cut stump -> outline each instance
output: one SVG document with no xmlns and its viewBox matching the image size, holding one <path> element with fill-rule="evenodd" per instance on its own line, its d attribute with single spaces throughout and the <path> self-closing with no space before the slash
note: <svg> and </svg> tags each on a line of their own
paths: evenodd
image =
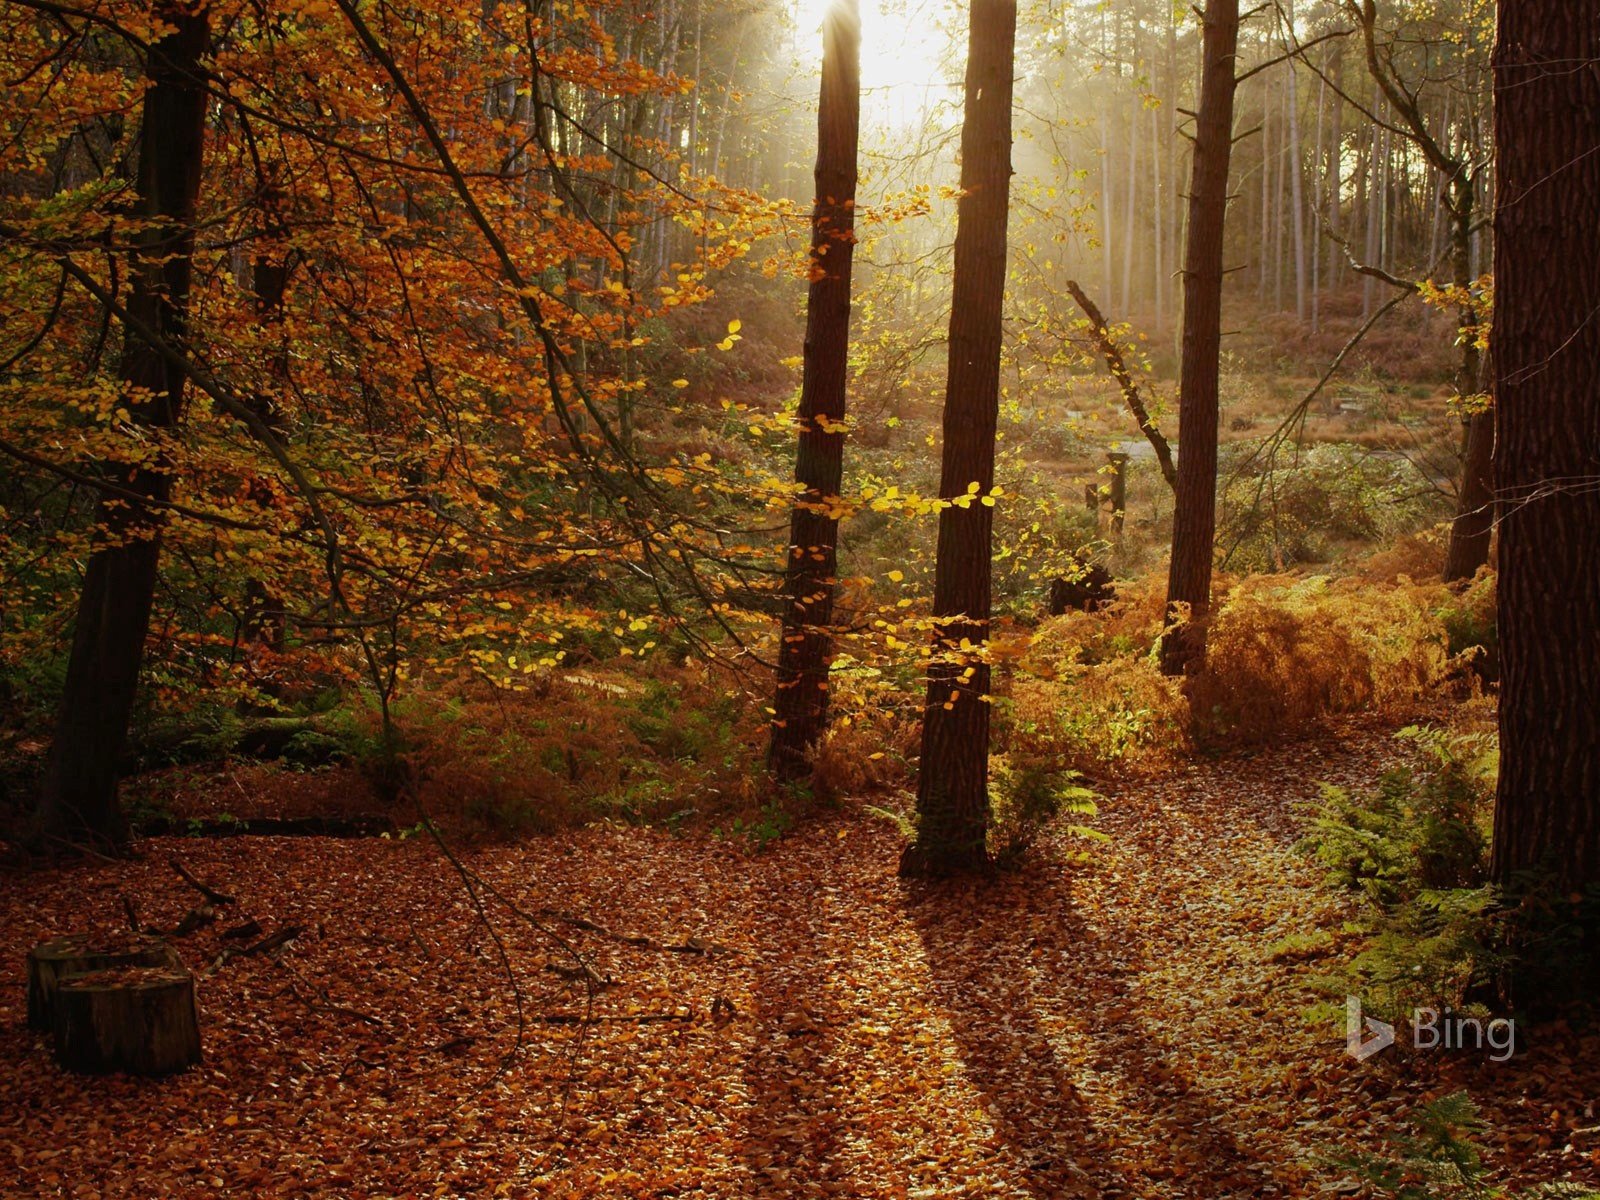
<svg viewBox="0 0 1600 1200">
<path fill-rule="evenodd" d="M 106 938 L 85 934 L 75 934 L 48 939 L 36 945 L 28 955 L 28 1023 L 31 1028 L 48 1031 L 53 1028 L 53 1004 L 60 982 L 70 976 L 117 967 L 176 967 L 180 965 L 176 952 L 160 939 L 140 935 Z"/>
<path fill-rule="evenodd" d="M 193 975 L 182 967 L 154 966 L 150 967 L 122 967 L 76 975 L 60 981 L 55 998 L 54 1023 L 56 1057 L 64 1069 L 86 1073 L 122 1072 L 139 1075 L 164 1075 L 181 1071 L 202 1061 Z"/>
</svg>

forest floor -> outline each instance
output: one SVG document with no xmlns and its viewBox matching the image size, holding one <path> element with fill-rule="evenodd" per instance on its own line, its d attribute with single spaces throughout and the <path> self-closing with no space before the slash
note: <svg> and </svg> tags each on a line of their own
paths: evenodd
<svg viewBox="0 0 1600 1200">
<path fill-rule="evenodd" d="M 142 859 L 12 875 L 0 889 L 0 953 L 14 980 L 0 995 L 0 1163 L 0 1195 L 139 1197 L 473 1195 L 712 1197 L 1296 1197 L 1349 1191 L 1318 1156 L 1335 1147 L 1379 1150 L 1425 1097 L 1465 1086 L 1488 1118 L 1487 1153 L 1514 1182 L 1600 1176 L 1592 1098 L 1600 1091 L 1600 1039 L 1557 1026 L 1531 1032 L 1525 1054 L 1499 1065 L 1482 1054 L 1383 1053 L 1362 1064 L 1345 1055 L 1341 1024 L 1307 1017 L 1318 959 L 1281 951 L 1284 939 L 1322 929 L 1321 954 L 1340 955 L 1349 908 L 1293 850 L 1303 802 L 1325 781 L 1364 785 L 1398 752 L 1383 730 L 1355 727 L 1316 740 L 1200 764 L 1108 794 L 1096 822 L 1109 844 L 1052 840 L 1023 867 L 987 884 L 906 885 L 894 877 L 899 835 L 890 823 L 849 806 L 822 814 L 755 854 L 747 840 L 651 829 L 600 829 L 460 852 L 478 899 L 430 839 L 160 839 L 141 843 Z M 173 857 L 238 901 L 182 945 L 189 965 L 209 971 L 225 928 L 253 916 L 267 933 L 292 923 L 306 930 L 276 956 L 236 957 L 201 980 L 205 1065 L 164 1082 L 63 1076 L 23 1019 L 22 959 L 33 941 L 62 931 L 122 926 L 124 896 L 148 923 L 173 924 L 198 900 L 169 865 Z M 630 943 L 550 914 L 556 911 L 650 944 Z M 565 943 L 576 949 L 599 986 L 592 994 Z"/>
</svg>

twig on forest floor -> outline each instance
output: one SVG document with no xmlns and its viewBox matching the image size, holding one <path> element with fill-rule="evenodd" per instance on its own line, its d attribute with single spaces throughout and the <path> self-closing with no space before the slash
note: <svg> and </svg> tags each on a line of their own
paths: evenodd
<svg viewBox="0 0 1600 1200">
<path fill-rule="evenodd" d="M 180 859 L 175 856 L 169 859 L 169 864 L 187 884 L 202 894 L 210 904 L 221 907 L 236 903 L 236 897 L 220 891 L 195 876 Z"/>
<path fill-rule="evenodd" d="M 593 933 L 613 941 L 638 948 L 670 953 L 701 955 L 738 954 L 738 950 L 719 944 L 705 941 L 696 936 L 692 936 L 679 943 L 665 943 L 645 935 L 619 933 L 588 919 L 553 908 L 546 907 L 538 910 L 540 916 L 559 921 L 579 930 Z"/>
</svg>

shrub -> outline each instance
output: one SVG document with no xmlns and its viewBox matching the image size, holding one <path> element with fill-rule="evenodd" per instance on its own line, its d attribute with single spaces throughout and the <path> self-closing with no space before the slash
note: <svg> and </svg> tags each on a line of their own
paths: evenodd
<svg viewBox="0 0 1600 1200">
<path fill-rule="evenodd" d="M 1477 1143 L 1485 1128 L 1468 1094 L 1459 1090 L 1423 1104 L 1411 1117 L 1414 1134 L 1397 1139 L 1391 1152 L 1382 1155 L 1366 1151 L 1340 1152 L 1326 1156 L 1327 1163 L 1363 1187 L 1392 1200 L 1557 1200 L 1600 1200 L 1600 1191 L 1580 1184 L 1556 1183 L 1512 1192 L 1491 1183 Z"/>
<path fill-rule="evenodd" d="M 1436 889 L 1477 887 L 1487 878 L 1488 822 L 1492 809 L 1491 760 L 1478 737 L 1456 738 L 1433 729 L 1407 729 L 1400 734 L 1428 750 L 1433 761 L 1423 767 L 1385 772 L 1372 792 L 1361 796 L 1326 784 L 1301 848 L 1327 870 L 1331 880 L 1343 887 L 1359 889 L 1376 905 L 1389 910 Z"/>
<path fill-rule="evenodd" d="M 1077 772 L 1063 771 L 1048 759 L 1001 755 L 990 757 L 990 793 L 992 810 L 989 834 L 989 849 L 995 860 L 1003 865 L 1014 862 L 1026 853 L 1046 827 L 1062 815 L 1095 815 L 1095 793 L 1080 784 Z M 1076 823 L 1066 827 L 1069 835 L 1104 841 L 1105 834 Z"/>
<path fill-rule="evenodd" d="M 1447 531 L 1443 526 L 1399 535 L 1359 564 L 1356 572 L 1363 578 L 1373 583 L 1393 584 L 1403 579 L 1423 581 L 1441 578 L 1444 567 L 1447 547 Z"/>
<path fill-rule="evenodd" d="M 1329 561 L 1345 543 L 1370 541 L 1394 534 L 1433 514 L 1419 499 L 1402 463 L 1342 445 L 1318 445 L 1297 456 L 1292 463 L 1233 477 L 1222 497 L 1218 540 L 1230 568 L 1248 571 L 1280 571 L 1297 564 Z"/>
<path fill-rule="evenodd" d="M 1206 667 L 1187 682 L 1195 735 L 1204 743 L 1251 743 L 1270 739 L 1330 715 L 1367 711 L 1398 715 L 1411 711 L 1445 682 L 1449 667 L 1448 638 L 1442 622 L 1410 587 L 1377 588 L 1351 580 L 1265 576 L 1242 580 L 1219 604 L 1212 619 Z"/>
<path fill-rule="evenodd" d="M 1344 975 L 1331 982 L 1332 991 L 1360 990 L 1379 1007 L 1396 1015 L 1418 1005 L 1459 1006 L 1477 986 L 1491 982 L 1506 964 L 1504 915 L 1497 891 L 1488 885 L 1488 826 L 1492 811 L 1493 750 L 1482 737 L 1452 735 L 1436 729 L 1407 729 L 1400 734 L 1424 750 L 1425 760 L 1418 766 L 1386 773 L 1369 793 L 1360 794 L 1325 786 L 1307 834 L 1297 847 L 1326 868 L 1331 882 L 1360 892 L 1366 901 L 1368 942 Z"/>
<path fill-rule="evenodd" d="M 1498 678 L 1499 653 L 1496 618 L 1497 576 L 1485 569 L 1460 592 L 1447 591 L 1437 611 L 1445 629 L 1450 652 L 1454 655 L 1472 655 L 1476 658 L 1475 667 L 1486 679 Z"/>
</svg>

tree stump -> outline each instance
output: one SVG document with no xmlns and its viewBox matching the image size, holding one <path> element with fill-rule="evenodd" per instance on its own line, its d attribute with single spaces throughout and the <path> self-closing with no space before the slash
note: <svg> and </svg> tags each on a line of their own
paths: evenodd
<svg viewBox="0 0 1600 1200">
<path fill-rule="evenodd" d="M 49 1031 L 53 1026 L 53 1003 L 60 981 L 69 976 L 116 967 L 132 966 L 147 967 L 180 965 L 176 952 L 166 942 L 140 934 L 101 939 L 85 933 L 47 939 L 35 946 L 28 955 L 28 1023 L 31 1028 Z"/>
<path fill-rule="evenodd" d="M 181 1071 L 202 1061 L 193 975 L 181 966 L 118 967 L 62 979 L 57 989 L 54 1012 L 55 1051 L 59 1064 L 69 1070 L 87 1073 L 122 1072 L 139 1075 L 164 1075 Z"/>
</svg>

